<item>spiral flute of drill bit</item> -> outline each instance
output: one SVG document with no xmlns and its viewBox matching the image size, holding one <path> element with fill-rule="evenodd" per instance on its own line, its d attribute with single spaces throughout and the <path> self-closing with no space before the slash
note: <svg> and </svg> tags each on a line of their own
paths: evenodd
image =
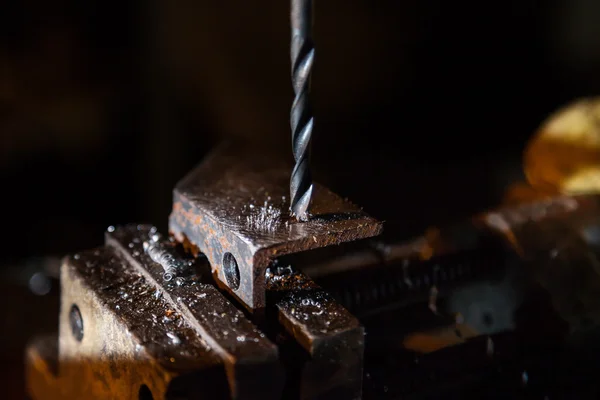
<svg viewBox="0 0 600 400">
<path fill-rule="evenodd" d="M 290 118 L 292 133 L 292 145 L 295 164 L 290 181 L 291 213 L 299 220 L 304 221 L 308 220 L 308 207 L 312 198 L 313 185 L 309 163 L 310 159 L 310 146 L 313 128 L 313 116 L 310 107 L 309 96 L 310 80 L 314 59 L 315 52 L 311 33 L 312 27 L 312 0 L 291 0 L 291 24 L 292 32 L 291 45 L 292 79 L 295 97 L 291 110 Z"/>
</svg>

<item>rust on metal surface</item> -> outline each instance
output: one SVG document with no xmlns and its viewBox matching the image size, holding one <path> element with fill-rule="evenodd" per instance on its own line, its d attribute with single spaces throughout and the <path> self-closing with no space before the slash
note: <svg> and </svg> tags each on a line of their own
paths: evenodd
<svg viewBox="0 0 600 400">
<path fill-rule="evenodd" d="M 310 220 L 306 222 L 299 222 L 289 215 L 288 203 L 289 166 L 277 158 L 243 146 L 225 145 L 218 149 L 181 181 L 174 190 L 173 208 L 169 222 L 169 229 L 179 242 L 187 242 L 189 247 L 196 247 L 207 256 L 218 280 L 250 309 L 264 308 L 265 304 L 265 272 L 272 259 L 284 255 L 375 236 L 381 232 L 382 224 L 369 216 L 356 206 L 319 185 L 315 185 Z M 223 260 L 228 252 L 233 256 L 239 270 L 239 285 L 232 285 L 223 267 Z"/>
<path fill-rule="evenodd" d="M 234 306 L 213 286 L 202 282 L 195 270 L 185 271 L 169 282 L 162 282 L 163 269 L 143 251 L 143 242 L 155 231 L 149 226 L 139 225 L 108 229 L 105 247 L 80 253 L 64 260 L 61 273 L 61 309 L 56 357 L 49 357 L 46 342 L 35 342 L 28 349 L 28 378 L 30 394 L 35 398 L 112 398 L 137 399 L 139 390 L 144 386 L 157 398 L 180 396 L 187 398 L 281 398 L 283 383 L 277 348 Z M 80 310 L 82 330 L 75 336 L 69 315 L 74 305 Z M 185 257 L 168 239 L 163 244 L 171 249 L 175 257 Z M 51 373 L 55 361 L 58 365 L 57 373 Z"/>
<path fill-rule="evenodd" d="M 59 323 L 57 360 L 53 360 L 43 342 L 36 342 L 28 349 L 28 385 L 30 394 L 36 399 L 57 398 L 74 398 L 103 399 L 110 398 L 137 399 L 140 388 L 145 385 L 157 399 L 174 392 L 193 393 L 194 387 L 183 383 L 193 375 L 195 382 L 214 383 L 209 389 L 212 394 L 229 392 L 225 369 L 222 361 L 179 312 L 175 311 L 162 296 L 156 296 L 157 288 L 149 282 L 122 257 L 110 248 L 99 248 L 74 255 L 64 261 L 61 270 L 61 308 Z M 77 306 L 82 316 L 83 334 L 80 341 L 73 334 L 69 314 L 73 305 Z M 57 362 L 57 374 L 51 374 L 49 366 Z"/>
<path fill-rule="evenodd" d="M 284 329 L 310 356 L 301 373 L 302 378 L 299 390 L 301 398 L 360 398 L 362 390 L 364 339 L 364 329 L 356 318 L 308 277 L 290 267 L 271 267 L 267 273 L 267 293 L 268 303 L 276 308 L 278 321 Z"/>
<path fill-rule="evenodd" d="M 59 353 L 61 361 L 73 351 L 74 346 L 63 347 L 63 338 L 72 335 L 69 325 L 68 315 L 71 304 L 77 304 L 83 317 L 84 331 L 83 341 L 93 336 L 107 340 L 108 324 L 101 324 L 105 320 L 114 318 L 123 321 L 124 327 L 131 336 L 138 338 L 141 346 L 138 350 L 148 349 L 152 358 L 170 370 L 198 368 L 207 362 L 218 363 L 216 355 L 199 336 L 188 322 L 161 296 L 157 295 L 157 288 L 137 271 L 122 257 L 110 248 L 102 248 L 77 254 L 65 262 L 61 275 L 61 286 L 63 290 L 61 299 L 60 342 Z M 103 308 L 103 315 L 89 314 L 91 310 L 83 303 L 84 299 L 74 299 L 69 289 L 76 284 L 82 292 L 76 294 L 91 298 Z M 171 337 L 181 337 L 180 343 L 174 345 Z"/>
<path fill-rule="evenodd" d="M 29 348 L 27 368 L 29 391 L 34 399 L 71 398 L 112 398 L 137 399 L 140 390 L 147 390 L 156 398 L 286 398 L 290 395 L 301 398 L 360 398 L 362 387 L 364 330 L 357 319 L 306 276 L 290 268 L 269 270 L 266 284 L 269 300 L 269 326 L 274 329 L 278 348 L 211 284 L 212 275 L 206 260 L 201 256 L 195 259 L 185 254 L 174 240 L 162 238 L 153 227 L 144 224 L 107 229 L 105 247 L 79 253 L 64 260 L 61 273 L 61 315 L 58 335 L 34 342 Z M 148 254 L 147 240 L 173 256 L 164 259 L 177 266 L 172 279 L 165 280 L 161 259 Z M 71 311 L 75 304 L 81 315 L 80 330 L 74 335 Z"/>
<path fill-rule="evenodd" d="M 128 225 L 106 233 L 106 245 L 115 249 L 120 254 L 147 280 L 161 290 L 160 296 L 196 330 L 211 350 L 224 361 L 229 379 L 231 392 L 236 399 L 259 394 L 264 398 L 276 397 L 280 390 L 283 372 L 279 369 L 277 347 L 272 343 L 230 302 L 212 285 L 200 282 L 198 276 L 190 271 L 181 271 L 170 282 L 163 282 L 163 269 L 144 252 L 143 243 L 155 234 L 154 228 L 146 225 Z M 174 243 L 168 240 L 161 240 L 162 245 L 176 254 Z"/>
</svg>

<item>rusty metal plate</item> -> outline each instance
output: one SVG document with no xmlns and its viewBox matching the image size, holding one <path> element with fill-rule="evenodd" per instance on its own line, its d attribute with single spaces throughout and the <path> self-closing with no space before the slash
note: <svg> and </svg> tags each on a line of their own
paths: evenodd
<svg viewBox="0 0 600 400">
<path fill-rule="evenodd" d="M 174 190 L 173 208 L 169 222 L 169 230 L 175 237 L 196 252 L 203 252 L 208 258 L 214 273 L 222 284 L 251 310 L 265 307 L 265 271 L 271 260 L 279 256 L 375 236 L 381 232 L 382 224 L 369 216 L 358 207 L 336 195 L 322 186 L 315 185 L 313 199 L 310 211 L 311 217 L 308 222 L 298 222 L 289 215 L 289 175 L 292 167 L 276 157 L 245 146 L 228 144 L 219 148 L 180 182 Z"/>
</svg>

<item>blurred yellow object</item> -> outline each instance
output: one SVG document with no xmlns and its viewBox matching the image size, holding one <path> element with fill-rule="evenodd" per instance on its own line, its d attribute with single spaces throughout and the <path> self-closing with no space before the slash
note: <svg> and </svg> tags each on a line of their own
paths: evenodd
<svg viewBox="0 0 600 400">
<path fill-rule="evenodd" d="M 524 156 L 524 171 L 527 179 L 533 188 L 546 192 L 557 192 L 569 194 L 600 192 L 600 98 L 589 98 L 577 101 L 558 111 L 548 118 L 528 144 Z"/>
</svg>

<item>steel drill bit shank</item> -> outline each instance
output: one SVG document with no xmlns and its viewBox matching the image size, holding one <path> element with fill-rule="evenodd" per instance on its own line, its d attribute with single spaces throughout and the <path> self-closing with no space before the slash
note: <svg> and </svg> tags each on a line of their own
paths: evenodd
<svg viewBox="0 0 600 400">
<path fill-rule="evenodd" d="M 310 147 L 313 128 L 313 116 L 310 107 L 309 96 L 310 80 L 315 52 L 312 37 L 312 0 L 291 0 L 291 46 L 292 80 L 295 96 L 290 115 L 292 134 L 292 145 L 295 164 L 290 181 L 291 214 L 299 220 L 304 221 L 308 220 L 308 208 L 312 197 L 313 185 L 310 169 Z"/>
</svg>

